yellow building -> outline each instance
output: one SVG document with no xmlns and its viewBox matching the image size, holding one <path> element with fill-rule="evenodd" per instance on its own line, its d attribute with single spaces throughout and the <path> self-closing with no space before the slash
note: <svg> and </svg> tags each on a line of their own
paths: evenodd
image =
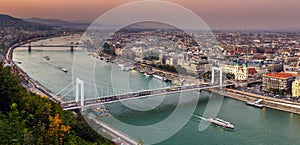
<svg viewBox="0 0 300 145">
<path fill-rule="evenodd" d="M 298 98 L 300 95 L 300 81 L 298 77 L 294 82 L 293 80 L 292 87 L 292 96 Z"/>
</svg>

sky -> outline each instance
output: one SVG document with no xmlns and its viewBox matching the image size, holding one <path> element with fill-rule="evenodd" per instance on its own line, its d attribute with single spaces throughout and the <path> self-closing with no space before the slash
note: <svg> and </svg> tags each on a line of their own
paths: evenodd
<svg viewBox="0 0 300 145">
<path fill-rule="evenodd" d="M 204 20 L 211 28 L 230 28 L 237 29 L 242 28 L 249 29 L 253 28 L 262 29 L 267 28 L 271 29 L 288 28 L 300 28 L 300 0 L 164 0 L 178 4 L 191 10 Z M 0 13 L 7 14 L 20 18 L 38 17 L 45 18 L 58 19 L 70 21 L 94 21 L 95 19 L 111 9 L 126 3 L 134 2 L 137 0 L 0 0 Z"/>
</svg>

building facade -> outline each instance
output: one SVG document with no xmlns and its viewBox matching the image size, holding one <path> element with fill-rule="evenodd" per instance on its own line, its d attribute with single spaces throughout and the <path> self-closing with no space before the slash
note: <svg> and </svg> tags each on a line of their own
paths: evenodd
<svg viewBox="0 0 300 145">
<path fill-rule="evenodd" d="M 295 77 L 293 74 L 289 73 L 279 72 L 281 73 L 275 73 L 267 74 L 263 75 L 262 84 L 262 90 L 266 92 L 269 92 L 275 94 L 284 94 L 289 93 L 290 95 L 292 88 L 292 83 L 295 79 Z"/>
<path fill-rule="evenodd" d="M 280 64 L 271 64 L 267 65 L 268 71 L 271 72 L 281 72 L 285 69 L 282 68 L 284 67 L 283 63 L 278 63 Z"/>
<path fill-rule="evenodd" d="M 300 78 L 297 78 L 297 80 L 296 78 L 294 82 L 293 80 L 292 87 L 292 96 L 298 98 L 300 95 Z"/>
<path fill-rule="evenodd" d="M 244 66 L 239 66 L 238 63 L 235 67 L 234 71 L 235 79 L 236 80 L 243 80 L 243 81 L 248 79 L 248 69 L 247 64 L 242 65 Z"/>
<path fill-rule="evenodd" d="M 220 67 L 223 68 L 223 69 L 225 73 L 229 73 L 234 74 L 235 78 L 235 80 L 244 81 L 248 80 L 250 78 L 256 78 L 257 76 L 257 72 L 255 68 L 249 68 L 247 64 L 245 63 L 242 65 L 237 64 L 234 66 L 235 65 L 220 64 Z"/>
</svg>

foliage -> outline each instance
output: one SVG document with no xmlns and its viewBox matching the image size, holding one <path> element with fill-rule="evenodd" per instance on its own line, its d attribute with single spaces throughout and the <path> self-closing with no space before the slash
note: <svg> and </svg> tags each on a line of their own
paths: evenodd
<svg viewBox="0 0 300 145">
<path fill-rule="evenodd" d="M 209 71 L 203 74 L 203 78 L 207 80 L 211 80 L 212 74 L 212 73 L 213 72 Z"/>
<path fill-rule="evenodd" d="M 174 66 L 166 65 L 158 65 L 157 67 L 162 70 L 172 72 L 177 73 L 177 71 L 175 67 Z"/>
<path fill-rule="evenodd" d="M 73 112 L 67 111 L 63 111 L 58 103 L 51 102 L 48 98 L 37 96 L 27 91 L 22 87 L 19 78 L 11 73 L 9 68 L 4 68 L 0 64 L 0 137 L 0 143 L 3 144 L 111 144 L 111 143 L 98 134 L 91 128 L 87 124 L 81 117 L 79 118 L 74 117 Z"/>
<path fill-rule="evenodd" d="M 226 78 L 230 80 L 231 80 L 235 79 L 235 75 L 232 73 L 226 73 Z"/>
</svg>

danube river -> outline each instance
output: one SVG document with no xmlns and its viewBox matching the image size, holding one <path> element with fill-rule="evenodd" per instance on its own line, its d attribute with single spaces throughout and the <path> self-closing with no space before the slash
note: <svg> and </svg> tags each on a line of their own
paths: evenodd
<svg viewBox="0 0 300 145">
<path fill-rule="evenodd" d="M 205 130 L 199 133 L 198 128 L 200 119 L 196 117 L 191 117 L 181 130 L 166 140 L 156 144 L 171 145 L 176 145 L 221 144 L 300 144 L 300 116 L 298 115 L 266 108 L 262 109 L 255 108 L 250 106 L 246 106 L 244 102 L 239 101 L 228 98 L 224 98 L 223 103 L 217 117 L 229 121 L 234 124 L 237 129 L 233 131 L 229 131 L 213 125 L 211 125 Z M 18 65 L 34 79 L 53 92 L 58 93 L 72 82 L 72 69 L 74 54 L 67 51 L 40 51 L 33 50 L 30 54 L 26 50 L 16 49 L 13 54 L 13 59 Z M 135 126 L 148 126 L 159 122 L 171 115 L 178 101 L 178 94 L 168 95 L 158 106 L 148 105 L 149 111 L 135 111 L 120 103 L 112 104 L 106 106 L 114 117 L 123 122 Z M 112 85 L 111 81 L 112 75 L 124 75 L 128 76 L 131 90 L 136 90 L 163 87 L 170 85 L 153 78 L 147 78 L 136 72 L 126 72 L 114 64 L 104 62 L 99 60 L 96 65 L 95 78 L 97 85 L 98 94 L 111 94 L 109 89 Z M 154 140 L 157 135 L 164 136 L 172 128 L 177 126 L 166 126 L 163 128 L 157 128 L 161 131 L 156 134 L 151 133 L 147 134 L 147 138 L 141 136 L 141 132 L 121 125 L 112 120 L 111 116 L 101 118 L 101 120 L 134 138 L 144 140 L 146 145 Z M 193 103 L 197 105 L 193 114 L 202 115 L 208 103 L 209 96 L 216 97 L 220 97 L 216 94 L 210 94 L 206 92 L 189 92 L 182 94 L 185 97 L 191 97 L 194 95 L 199 95 L 198 102 L 186 102 L 182 107 L 190 107 Z M 61 92 L 66 100 L 72 100 L 73 92 L 68 90 Z M 67 73 L 63 72 L 61 68 L 69 69 Z M 119 84 L 127 83 L 120 80 Z M 186 115 L 185 112 L 181 112 L 183 117 Z M 141 106 L 130 106 L 137 108 Z"/>
</svg>

